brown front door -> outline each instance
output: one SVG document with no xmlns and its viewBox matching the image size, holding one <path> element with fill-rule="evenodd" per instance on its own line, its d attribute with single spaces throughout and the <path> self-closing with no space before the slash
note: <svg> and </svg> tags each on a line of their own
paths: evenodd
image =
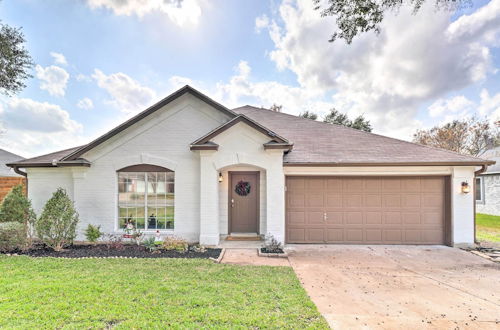
<svg viewBox="0 0 500 330">
<path fill-rule="evenodd" d="M 230 219 L 229 217 L 229 233 L 258 233 L 259 217 L 259 172 L 229 172 L 229 210 Z"/>
</svg>

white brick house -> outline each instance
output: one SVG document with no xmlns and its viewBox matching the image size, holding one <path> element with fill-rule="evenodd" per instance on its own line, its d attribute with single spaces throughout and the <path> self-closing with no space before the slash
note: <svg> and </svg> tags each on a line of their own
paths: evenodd
<svg viewBox="0 0 500 330">
<path fill-rule="evenodd" d="M 474 194 L 463 193 L 463 182 L 473 184 L 476 170 L 493 162 L 409 143 L 356 130 L 248 106 L 230 110 L 187 85 L 104 135 L 86 145 L 9 164 L 18 172 L 26 171 L 29 183 L 29 195 L 37 212 L 41 211 L 45 202 L 58 187 L 64 188 L 74 201 L 80 215 L 79 240 L 88 223 L 101 226 L 104 232 L 121 234 L 126 223 L 130 223 L 147 233 L 175 234 L 193 242 L 215 246 L 228 235 L 242 234 L 271 235 L 286 243 L 424 244 L 470 244 L 474 242 Z"/>
</svg>

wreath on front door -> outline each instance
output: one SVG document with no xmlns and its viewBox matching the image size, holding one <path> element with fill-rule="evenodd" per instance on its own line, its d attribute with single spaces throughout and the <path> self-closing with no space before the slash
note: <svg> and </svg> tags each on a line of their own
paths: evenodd
<svg viewBox="0 0 500 330">
<path fill-rule="evenodd" d="M 235 192 L 239 195 L 242 196 L 246 196 L 250 193 L 251 187 L 249 182 L 241 181 L 240 181 L 236 184 L 235 188 Z"/>
</svg>

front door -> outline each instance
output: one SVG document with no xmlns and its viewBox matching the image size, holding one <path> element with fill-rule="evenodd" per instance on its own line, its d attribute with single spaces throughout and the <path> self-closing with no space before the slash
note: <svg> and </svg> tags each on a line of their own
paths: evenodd
<svg viewBox="0 0 500 330">
<path fill-rule="evenodd" d="M 254 233 L 258 234 L 259 216 L 259 172 L 229 172 L 229 210 L 229 233 Z"/>
</svg>

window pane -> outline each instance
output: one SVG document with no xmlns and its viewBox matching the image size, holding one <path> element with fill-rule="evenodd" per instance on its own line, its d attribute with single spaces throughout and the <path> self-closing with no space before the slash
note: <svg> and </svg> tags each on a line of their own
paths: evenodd
<svg viewBox="0 0 500 330">
<path fill-rule="evenodd" d="M 172 229 L 174 226 L 174 172 L 120 172 L 118 175 L 118 209 L 119 227 L 124 228 L 128 221 L 139 229 Z"/>
<path fill-rule="evenodd" d="M 141 229 L 145 229 L 145 218 L 136 218 L 136 228 Z"/>
<path fill-rule="evenodd" d="M 166 219 L 164 218 L 158 218 L 157 221 L 157 229 L 165 229 L 166 221 Z"/>
<path fill-rule="evenodd" d="M 475 195 L 475 199 L 481 201 L 482 199 L 482 191 L 481 180 L 480 178 L 476 178 Z"/>
</svg>

